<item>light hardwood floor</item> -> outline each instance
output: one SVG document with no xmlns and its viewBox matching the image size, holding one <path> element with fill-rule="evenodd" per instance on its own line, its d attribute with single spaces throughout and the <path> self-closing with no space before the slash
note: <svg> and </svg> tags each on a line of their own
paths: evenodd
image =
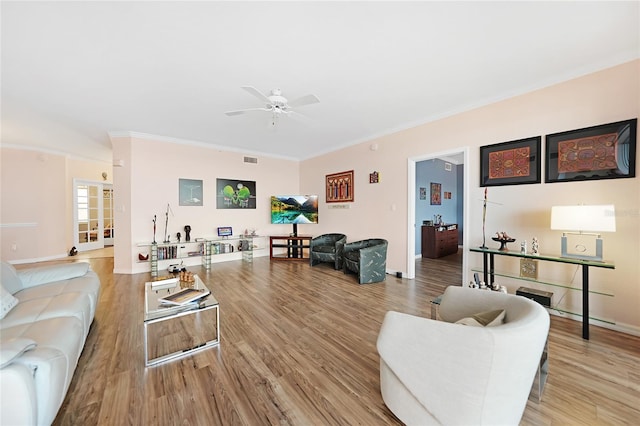
<svg viewBox="0 0 640 426">
<path fill-rule="evenodd" d="M 148 369 L 144 367 L 143 340 L 143 288 L 149 274 L 112 275 L 113 261 L 109 258 L 88 259 L 102 280 L 101 296 L 93 324 L 67 396 L 54 424 L 59 425 L 236 425 L 290 424 L 295 425 L 364 425 L 401 424 L 383 404 L 379 389 L 379 359 L 374 345 L 385 311 L 396 310 L 430 318 L 430 301 L 448 285 L 461 283 L 459 255 L 436 260 L 417 260 L 415 281 L 388 276 L 385 283 L 358 285 L 354 276 L 335 271 L 327 264 L 311 268 L 307 263 L 269 262 L 268 258 L 256 258 L 252 264 L 237 261 L 214 264 L 209 272 L 199 267 L 191 267 L 208 285 L 221 305 L 221 346 Z M 553 316 L 549 341 L 550 373 L 541 404 L 529 401 L 521 425 L 558 425 L 637 424 L 640 420 L 640 338 L 592 326 L 590 341 L 580 338 L 580 323 Z"/>
</svg>

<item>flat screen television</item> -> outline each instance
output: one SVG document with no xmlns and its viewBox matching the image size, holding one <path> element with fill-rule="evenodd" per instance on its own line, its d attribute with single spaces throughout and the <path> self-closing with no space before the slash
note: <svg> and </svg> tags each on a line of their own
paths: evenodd
<svg viewBox="0 0 640 426">
<path fill-rule="evenodd" d="M 297 224 L 314 224 L 318 223 L 318 195 L 278 195 L 271 197 L 271 224 L 293 224 L 294 234 L 297 234 Z"/>
</svg>

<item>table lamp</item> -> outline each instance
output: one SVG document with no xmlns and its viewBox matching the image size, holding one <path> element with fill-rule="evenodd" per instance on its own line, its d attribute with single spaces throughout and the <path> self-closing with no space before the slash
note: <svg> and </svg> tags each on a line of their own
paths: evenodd
<svg viewBox="0 0 640 426">
<path fill-rule="evenodd" d="M 561 257 L 585 260 L 598 261 L 603 261 L 603 241 L 600 234 L 602 232 L 616 232 L 615 213 L 615 209 L 614 205 L 578 205 L 576 206 L 553 206 L 551 212 L 551 229 L 563 231 L 561 242 Z M 567 247 L 567 234 L 592 235 L 596 237 L 595 244 L 595 255 L 588 255 L 590 254 L 568 252 Z"/>
</svg>

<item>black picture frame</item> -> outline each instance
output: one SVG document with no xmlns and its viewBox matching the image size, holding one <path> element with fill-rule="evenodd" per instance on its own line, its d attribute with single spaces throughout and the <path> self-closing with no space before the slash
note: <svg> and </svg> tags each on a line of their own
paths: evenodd
<svg viewBox="0 0 640 426">
<path fill-rule="evenodd" d="M 572 181 L 580 181 L 623 178 L 633 178 L 636 174 L 636 154 L 637 118 L 628 120 L 546 135 L 545 142 L 546 161 L 545 174 L 545 182 L 550 183 Z"/>
<path fill-rule="evenodd" d="M 256 182 L 254 181 L 216 178 L 216 209 L 256 209 Z"/>
<path fill-rule="evenodd" d="M 541 136 L 537 136 L 480 147 L 480 187 L 541 183 Z"/>
</svg>

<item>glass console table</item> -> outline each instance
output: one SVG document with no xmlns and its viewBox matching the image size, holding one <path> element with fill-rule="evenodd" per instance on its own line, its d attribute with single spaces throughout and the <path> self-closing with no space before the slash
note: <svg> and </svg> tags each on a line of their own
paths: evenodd
<svg viewBox="0 0 640 426">
<path fill-rule="evenodd" d="M 484 282 L 491 286 L 495 281 L 495 276 L 498 275 L 518 279 L 523 279 L 516 275 L 500 274 L 496 273 L 494 267 L 495 256 L 506 256 L 552 262 L 578 265 L 582 267 L 582 335 L 583 339 L 589 339 L 589 267 L 615 269 L 614 263 L 607 261 L 603 262 L 583 260 L 559 257 L 560 256 L 524 254 L 514 251 L 501 251 L 496 249 L 482 248 L 470 248 L 471 252 L 483 253 L 483 274 Z M 538 282 L 544 284 L 550 284 L 539 280 L 528 279 L 526 280 Z M 597 293 L 609 296 L 613 295 L 602 293 Z M 564 288 L 573 288 L 568 286 Z"/>
</svg>

